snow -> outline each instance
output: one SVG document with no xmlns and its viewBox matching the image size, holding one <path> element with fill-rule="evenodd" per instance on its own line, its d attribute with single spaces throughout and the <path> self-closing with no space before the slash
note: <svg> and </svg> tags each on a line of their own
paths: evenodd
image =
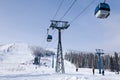
<svg viewBox="0 0 120 80">
<path fill-rule="evenodd" d="M 52 68 L 52 57 L 42 57 L 41 60 L 41 64 L 42 65 L 38 66 L 32 64 L 33 56 L 31 53 L 31 50 L 30 50 L 28 45 L 26 44 L 20 44 L 16 43 L 18 44 L 12 44 L 1 46 L 0 49 L 0 80 L 120 80 L 120 75 L 118 75 L 113 72 L 112 72 L 105 70 L 105 74 L 104 76 L 100 74 L 99 75 L 97 68 L 95 71 L 95 75 L 92 74 L 92 69 L 84 68 L 79 68 L 78 72 L 75 71 L 75 66 L 69 62 L 65 60 L 64 59 L 65 70 L 65 74 L 58 74 L 55 72 L 55 68 Z M 9 47 L 12 46 L 11 48 Z"/>
<path fill-rule="evenodd" d="M 0 53 L 1 53 L 0 57 L 3 61 L 1 62 L 5 63 L 9 63 L 7 64 L 12 63 L 23 63 L 24 61 L 28 61 L 32 59 L 33 59 L 33 57 L 31 53 L 31 51 L 28 45 L 23 43 L 13 43 L 15 44 L 10 44 L 4 45 L 0 47 Z M 3 59 L 4 57 L 4 61 Z"/>
</svg>

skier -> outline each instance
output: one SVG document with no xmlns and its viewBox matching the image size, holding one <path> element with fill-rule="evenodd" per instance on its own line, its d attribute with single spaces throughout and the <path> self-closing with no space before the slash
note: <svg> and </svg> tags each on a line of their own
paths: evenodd
<svg viewBox="0 0 120 80">
<path fill-rule="evenodd" d="M 104 77 L 104 70 L 102 70 L 102 74 Z"/>
<path fill-rule="evenodd" d="M 93 76 L 95 72 L 95 71 L 94 67 L 93 70 Z"/>
<path fill-rule="evenodd" d="M 76 68 L 76 72 L 78 72 L 78 64 L 77 62 Z"/>
<path fill-rule="evenodd" d="M 78 72 L 78 68 L 76 68 L 76 72 Z"/>
</svg>

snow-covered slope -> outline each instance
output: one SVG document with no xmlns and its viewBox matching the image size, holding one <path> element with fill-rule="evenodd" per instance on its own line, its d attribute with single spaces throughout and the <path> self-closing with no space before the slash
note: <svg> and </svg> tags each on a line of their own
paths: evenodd
<svg viewBox="0 0 120 80">
<path fill-rule="evenodd" d="M 84 68 L 79 68 L 78 72 L 75 71 L 75 66 L 69 62 L 65 60 L 64 62 L 65 68 L 65 74 L 57 74 L 55 71 L 55 64 L 53 69 L 52 67 L 52 57 L 42 57 L 41 60 L 41 64 L 42 65 L 38 66 L 32 64 L 33 57 L 31 53 L 31 51 L 28 45 L 26 44 L 16 43 L 14 44 L 9 44 L 0 46 L 0 80 L 120 80 L 120 75 L 116 75 L 115 73 L 107 71 L 105 71 L 105 76 L 103 76 L 100 74 L 98 74 L 98 70 L 95 70 L 95 75 L 92 74 L 92 69 Z M 55 63 L 55 60 L 54 61 Z"/>
<path fill-rule="evenodd" d="M 33 56 L 31 51 L 28 45 L 23 43 L 16 43 L 12 44 L 8 44 L 0 46 L 0 58 L 3 63 L 23 63 L 32 59 L 33 59 Z"/>
</svg>

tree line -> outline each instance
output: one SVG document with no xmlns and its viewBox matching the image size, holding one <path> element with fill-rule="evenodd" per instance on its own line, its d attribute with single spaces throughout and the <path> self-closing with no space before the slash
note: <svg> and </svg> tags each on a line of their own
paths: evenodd
<svg viewBox="0 0 120 80">
<path fill-rule="evenodd" d="M 98 67 L 98 55 L 95 53 L 87 52 L 73 51 L 68 51 L 70 52 L 66 52 L 65 57 L 65 59 L 69 61 L 75 65 L 76 67 L 81 68 L 93 68 L 93 67 L 97 69 Z M 120 68 L 120 54 L 119 56 L 117 52 L 116 52 L 112 55 L 113 54 L 109 54 L 103 53 L 105 54 L 101 55 L 101 64 L 103 69 L 107 69 L 114 72 L 119 72 Z"/>
</svg>

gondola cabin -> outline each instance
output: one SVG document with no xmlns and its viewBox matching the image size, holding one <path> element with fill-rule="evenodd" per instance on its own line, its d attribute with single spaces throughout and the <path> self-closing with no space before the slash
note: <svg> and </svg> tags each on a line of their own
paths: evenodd
<svg viewBox="0 0 120 80">
<path fill-rule="evenodd" d="M 52 35 L 48 35 L 47 38 L 47 42 L 51 42 L 52 40 Z"/>
<path fill-rule="evenodd" d="M 102 3 L 98 4 L 98 5 L 95 9 L 95 13 L 94 14 L 97 18 L 101 18 L 102 19 L 107 18 L 110 14 L 110 6 L 106 3 Z"/>
</svg>

